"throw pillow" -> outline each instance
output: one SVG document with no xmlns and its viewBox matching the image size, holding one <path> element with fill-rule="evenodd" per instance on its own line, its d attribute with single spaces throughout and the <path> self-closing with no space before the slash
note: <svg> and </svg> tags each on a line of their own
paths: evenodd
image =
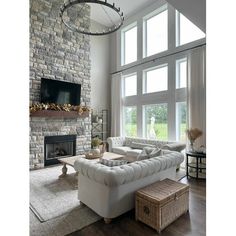
<svg viewBox="0 0 236 236">
<path fill-rule="evenodd" d="M 149 158 L 160 156 L 162 155 L 162 150 L 160 148 L 156 148 L 149 154 Z"/>
<path fill-rule="evenodd" d="M 137 157 L 137 161 L 139 161 L 144 160 L 149 158 L 148 154 L 144 148 L 143 150 Z"/>
<path fill-rule="evenodd" d="M 112 160 L 102 159 L 98 162 L 102 164 L 110 167 L 123 165 L 128 163 L 128 161 L 124 160 Z"/>
<path fill-rule="evenodd" d="M 136 149 L 143 149 L 145 147 L 150 147 L 155 148 L 155 145 L 148 144 L 136 142 L 131 142 L 130 147 Z"/>
</svg>

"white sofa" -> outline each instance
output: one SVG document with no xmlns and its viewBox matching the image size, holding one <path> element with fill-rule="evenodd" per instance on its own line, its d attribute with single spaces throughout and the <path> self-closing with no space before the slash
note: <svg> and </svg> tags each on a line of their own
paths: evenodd
<svg viewBox="0 0 236 236">
<path fill-rule="evenodd" d="M 183 154 L 178 152 L 163 151 L 163 155 L 140 161 L 136 161 L 131 163 L 119 166 L 109 167 L 97 162 L 82 158 L 74 163 L 74 169 L 79 172 L 78 180 L 78 199 L 83 203 L 96 212 L 100 216 L 104 217 L 105 223 L 109 219 L 114 218 L 134 208 L 135 201 L 134 200 L 135 191 L 143 187 L 155 182 L 166 178 L 175 179 L 176 167 L 178 165 L 184 160 Z"/>
<path fill-rule="evenodd" d="M 118 154 L 125 155 L 125 159 L 130 162 L 135 161 L 137 160 L 137 156 L 142 152 L 143 147 L 149 146 L 150 147 L 156 147 L 172 151 L 176 151 L 180 152 L 184 149 L 185 149 L 186 145 L 185 143 L 170 141 L 165 141 L 146 139 L 141 138 L 121 137 L 109 137 L 107 140 L 109 151 L 109 152 L 113 152 Z"/>
</svg>

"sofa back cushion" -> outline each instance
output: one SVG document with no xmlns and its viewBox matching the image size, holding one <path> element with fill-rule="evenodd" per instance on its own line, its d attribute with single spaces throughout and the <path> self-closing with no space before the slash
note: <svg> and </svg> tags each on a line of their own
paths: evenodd
<svg viewBox="0 0 236 236">
<path fill-rule="evenodd" d="M 173 142 L 166 141 L 162 141 L 150 139 L 138 138 L 129 137 L 125 137 L 124 145 L 127 146 L 131 147 L 133 142 L 138 143 L 146 144 L 161 148 L 163 145 L 173 143 Z"/>
<path fill-rule="evenodd" d="M 146 143 L 132 141 L 130 145 L 131 148 L 138 149 L 143 149 L 145 147 L 150 147 L 155 148 L 155 145 Z"/>
</svg>

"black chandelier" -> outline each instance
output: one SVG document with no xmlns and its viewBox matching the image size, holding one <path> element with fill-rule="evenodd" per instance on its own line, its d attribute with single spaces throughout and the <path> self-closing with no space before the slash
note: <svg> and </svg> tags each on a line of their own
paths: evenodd
<svg viewBox="0 0 236 236">
<path fill-rule="evenodd" d="M 67 27 L 71 30 L 82 34 L 97 36 L 106 35 L 114 32 L 118 30 L 123 24 L 124 19 L 124 15 L 123 12 L 121 12 L 120 8 L 115 6 L 115 3 L 111 4 L 107 2 L 107 0 L 104 1 L 100 0 L 69 0 L 63 4 L 60 9 L 60 16 L 62 21 L 65 25 Z M 74 6 L 77 5 L 81 5 L 81 7 L 78 13 L 79 17 L 81 12 L 82 14 L 83 9 L 86 4 L 99 4 L 110 22 L 109 21 L 109 26 L 104 26 L 103 29 L 98 30 L 98 29 L 91 31 L 93 30 L 85 29 L 87 28 L 80 25 L 80 24 L 76 26 L 68 22 L 64 19 L 65 12 L 70 9 Z M 105 7 L 112 11 L 116 15 L 118 19 L 116 23 L 109 14 Z"/>
</svg>

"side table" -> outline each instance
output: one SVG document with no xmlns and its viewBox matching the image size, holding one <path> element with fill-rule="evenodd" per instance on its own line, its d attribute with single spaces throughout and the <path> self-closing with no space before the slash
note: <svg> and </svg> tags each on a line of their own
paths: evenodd
<svg viewBox="0 0 236 236">
<path fill-rule="evenodd" d="M 206 164 L 202 162 L 202 159 L 206 159 L 206 153 L 201 153 L 197 152 L 187 151 L 186 154 L 186 171 L 187 179 L 190 175 L 190 177 L 198 179 L 206 179 L 206 173 L 203 173 L 203 170 L 206 170 Z M 189 157 L 192 157 L 196 159 L 196 163 L 189 163 Z M 197 169 L 196 170 L 196 172 L 190 173 L 189 172 L 189 168 Z"/>
</svg>

